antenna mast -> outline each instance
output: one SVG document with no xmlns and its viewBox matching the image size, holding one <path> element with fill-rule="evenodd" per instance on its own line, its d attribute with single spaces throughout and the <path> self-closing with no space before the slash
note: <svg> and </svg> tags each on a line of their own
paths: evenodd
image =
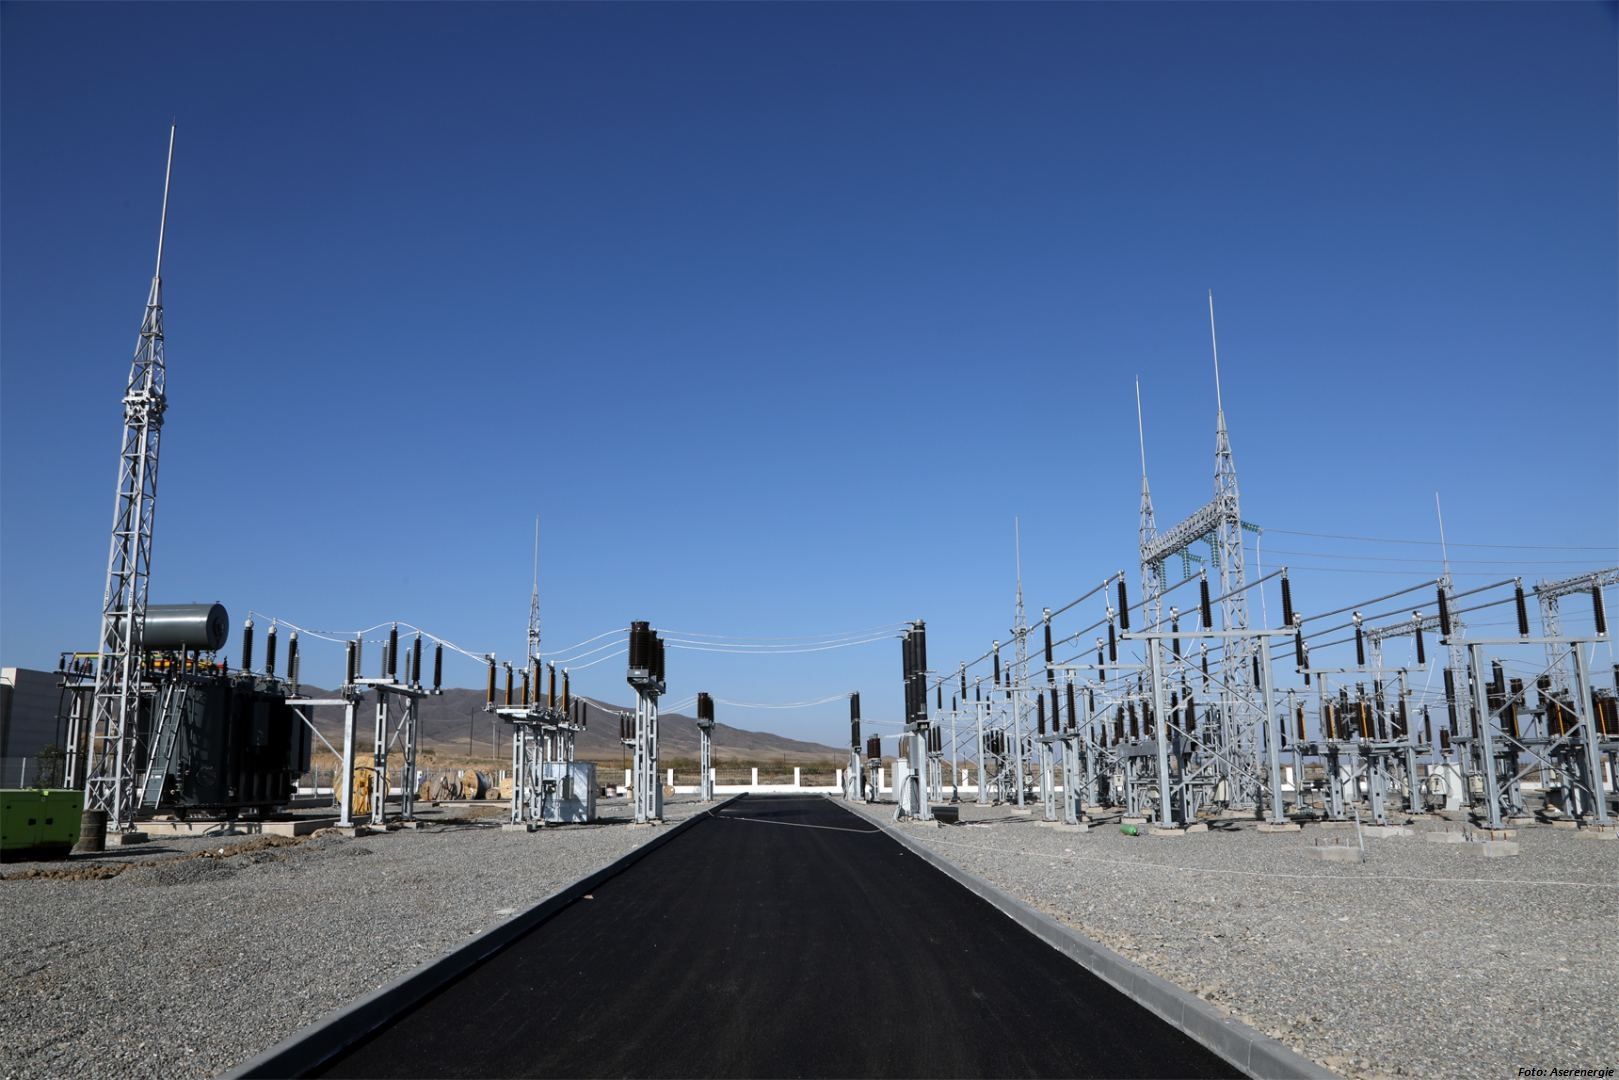
<svg viewBox="0 0 1619 1080">
<path fill-rule="evenodd" d="M 106 811 L 110 829 L 130 829 L 137 803 L 136 775 L 143 756 L 138 727 L 141 698 L 146 689 L 142 680 L 144 628 L 148 598 L 156 502 L 160 434 L 166 406 L 166 375 L 161 271 L 175 131 L 171 124 L 155 270 L 123 400 L 124 425 L 104 599 L 91 732 L 87 749 L 85 808 Z"/>
</svg>

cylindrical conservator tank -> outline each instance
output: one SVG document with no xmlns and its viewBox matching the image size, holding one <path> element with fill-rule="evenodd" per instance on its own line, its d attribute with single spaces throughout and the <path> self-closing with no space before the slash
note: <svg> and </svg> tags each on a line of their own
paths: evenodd
<svg viewBox="0 0 1619 1080">
<path fill-rule="evenodd" d="M 229 617 L 223 605 L 217 602 L 208 604 L 147 605 L 143 646 L 148 651 L 177 651 L 185 649 L 213 652 L 222 648 L 228 639 Z"/>
</svg>

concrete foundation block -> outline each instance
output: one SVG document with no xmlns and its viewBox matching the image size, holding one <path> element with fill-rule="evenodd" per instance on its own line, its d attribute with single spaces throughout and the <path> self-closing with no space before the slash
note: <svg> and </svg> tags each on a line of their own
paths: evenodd
<svg viewBox="0 0 1619 1080">
<path fill-rule="evenodd" d="M 1363 862 L 1362 854 L 1358 846 L 1333 844 L 1311 846 L 1305 850 L 1306 857 L 1317 861 L 1336 862 Z"/>
<path fill-rule="evenodd" d="M 1184 831 L 1188 833 L 1209 832 L 1209 827 L 1207 823 L 1199 821 L 1186 826 Z"/>
<path fill-rule="evenodd" d="M 524 833 L 540 831 L 540 827 L 537 823 L 523 822 L 505 822 L 500 827 L 502 832 L 524 832 Z"/>
<path fill-rule="evenodd" d="M 1273 834 L 1302 832 L 1302 824 L 1294 822 L 1275 823 L 1266 821 L 1260 823 L 1257 827 L 1257 832 Z"/>
<path fill-rule="evenodd" d="M 1488 858 L 1517 856 L 1520 854 L 1518 842 L 1507 840 L 1485 840 L 1474 844 L 1481 856 Z"/>
<path fill-rule="evenodd" d="M 106 847 L 116 847 L 129 846 L 147 843 L 149 839 L 148 833 L 138 831 L 124 832 L 116 832 L 108 830 L 105 841 Z"/>
<path fill-rule="evenodd" d="M 1515 827 L 1522 827 L 1536 824 L 1536 819 L 1531 815 L 1517 815 L 1506 818 L 1504 823 L 1508 826 Z"/>
<path fill-rule="evenodd" d="M 1055 826 L 1057 831 L 1070 832 L 1088 832 L 1092 827 L 1091 823 L 1087 822 L 1080 822 L 1071 824 L 1059 822 Z"/>
<path fill-rule="evenodd" d="M 1424 841 L 1432 843 L 1459 844 L 1467 842 L 1467 837 L 1458 830 L 1433 830 L 1423 832 Z"/>
<path fill-rule="evenodd" d="M 371 827 L 364 825 L 352 825 L 350 826 L 334 826 L 335 830 L 341 835 L 352 838 L 370 835 L 374 831 Z"/>
<path fill-rule="evenodd" d="M 1580 830 L 1579 835 L 1597 839 L 1615 840 L 1619 838 L 1619 826 L 1613 825 L 1592 825 Z"/>
<path fill-rule="evenodd" d="M 1490 829 L 1479 830 L 1488 840 L 1515 840 L 1517 837 L 1517 829 Z"/>
<path fill-rule="evenodd" d="M 1414 835 L 1414 831 L 1410 827 L 1395 825 L 1380 826 L 1364 826 L 1362 830 L 1365 835 L 1371 837 L 1405 837 Z"/>
<path fill-rule="evenodd" d="M 1121 818 L 1121 824 L 1126 824 L 1143 825 L 1147 824 L 1149 819 L 1145 816 L 1131 815 L 1126 815 Z"/>
<path fill-rule="evenodd" d="M 1156 837 L 1165 837 L 1180 838 L 1185 836 L 1188 830 L 1174 827 L 1151 826 L 1148 831 L 1148 835 Z"/>
<path fill-rule="evenodd" d="M 1024 807 L 1015 807 L 1015 806 L 1010 809 L 1010 814 L 1021 816 L 1032 816 L 1034 810 Z"/>
</svg>

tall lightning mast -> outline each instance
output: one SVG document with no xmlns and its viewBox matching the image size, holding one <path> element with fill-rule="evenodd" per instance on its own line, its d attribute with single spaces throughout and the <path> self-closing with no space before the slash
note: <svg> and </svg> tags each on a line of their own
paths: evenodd
<svg viewBox="0 0 1619 1080">
<path fill-rule="evenodd" d="M 1246 583 L 1240 503 L 1237 476 L 1223 408 L 1213 298 L 1210 290 L 1208 299 L 1217 401 L 1217 422 L 1214 483 L 1218 525 L 1216 533 L 1217 560 L 1224 599 L 1222 603 L 1226 630 L 1247 630 L 1248 620 L 1244 587 Z M 1241 647 L 1228 650 L 1230 661 L 1245 660 L 1251 651 L 1246 639 L 1234 639 Z M 1247 683 L 1247 664 L 1242 664 L 1241 682 Z"/>
<path fill-rule="evenodd" d="M 109 828 L 126 829 L 132 824 L 138 796 L 136 784 L 144 636 L 155 516 L 160 434 L 166 406 L 163 312 L 161 271 L 175 131 L 171 124 L 155 270 L 123 400 L 124 424 L 103 609 L 101 634 L 85 784 L 86 809 L 106 810 Z"/>
<path fill-rule="evenodd" d="M 1135 384 L 1141 469 L 1141 497 L 1139 515 L 1139 543 L 1141 551 L 1146 552 L 1157 538 L 1155 513 L 1149 486 L 1145 457 L 1144 429 L 1139 376 Z M 1142 565 L 1143 608 L 1148 625 L 1155 625 L 1159 620 L 1161 612 L 1161 595 L 1164 587 L 1162 569 L 1162 563 L 1144 559 Z"/>
<path fill-rule="evenodd" d="M 1027 634 L 1028 630 L 1021 576 L 1021 545 L 1020 520 L 1014 517 L 1016 590 L 1013 633 L 1015 644 L 1016 675 L 1013 693 L 1013 720 L 1014 764 L 1016 779 L 1016 805 L 1024 805 L 1024 772 L 1023 737 L 1028 679 Z"/>
<path fill-rule="evenodd" d="M 540 659 L 541 630 L 540 607 L 538 588 L 538 573 L 540 522 L 537 514 L 535 526 L 533 567 L 533 583 L 527 633 L 527 651 L 531 662 L 536 662 Z"/>
</svg>

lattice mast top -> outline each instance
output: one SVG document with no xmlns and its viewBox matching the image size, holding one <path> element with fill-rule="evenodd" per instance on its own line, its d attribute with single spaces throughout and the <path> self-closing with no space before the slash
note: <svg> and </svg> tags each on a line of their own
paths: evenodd
<svg viewBox="0 0 1619 1080">
<path fill-rule="evenodd" d="M 527 632 L 527 653 L 531 663 L 538 663 L 541 655 L 541 626 L 540 605 L 538 589 L 538 574 L 540 527 L 540 520 L 537 514 L 535 525 L 533 564 L 533 582 Z"/>
<path fill-rule="evenodd" d="M 1141 568 L 1144 610 L 1149 626 L 1156 625 L 1161 616 L 1161 596 L 1164 586 L 1162 578 L 1162 563 L 1144 557 L 1158 536 L 1145 459 L 1144 427 L 1139 375 L 1135 383 L 1141 470 L 1141 492 L 1139 530 L 1139 544 L 1143 557 Z"/>
<path fill-rule="evenodd" d="M 161 429 L 166 407 L 166 376 L 161 272 L 175 131 L 171 124 L 155 270 L 123 400 L 124 425 L 104 600 L 86 784 L 86 808 L 106 810 L 110 828 L 127 828 L 132 824 L 136 798 L 135 777 L 144 629 L 150 577 Z"/>
<path fill-rule="evenodd" d="M 1248 626 L 1245 588 L 1246 582 L 1238 481 L 1223 406 L 1213 299 L 1211 290 L 1208 296 L 1211 338 L 1217 401 L 1217 419 L 1214 486 L 1217 509 L 1217 558 L 1224 597 L 1221 604 L 1227 630 L 1246 630 Z"/>
<path fill-rule="evenodd" d="M 1015 653 L 1019 688 L 1026 687 L 1028 682 L 1027 663 L 1028 659 L 1026 638 L 1028 627 L 1021 576 L 1021 553 L 1020 520 L 1015 515 L 1014 520 L 1015 585 L 1015 605 L 1013 633 L 1015 641 Z M 1017 698 L 1018 719 L 1017 730 L 1021 738 L 1024 704 L 1021 692 Z"/>
</svg>

